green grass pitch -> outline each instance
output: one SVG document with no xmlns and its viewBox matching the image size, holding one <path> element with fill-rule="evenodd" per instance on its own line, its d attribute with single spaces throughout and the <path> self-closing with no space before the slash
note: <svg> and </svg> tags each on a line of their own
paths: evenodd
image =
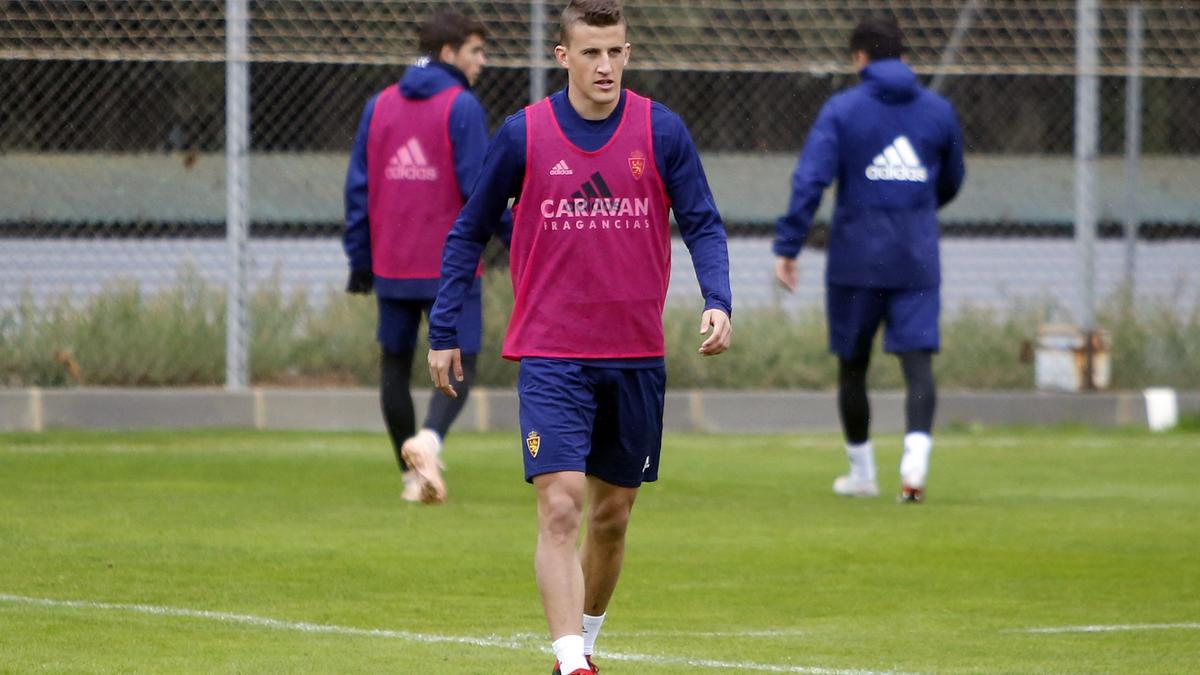
<svg viewBox="0 0 1200 675">
<path fill-rule="evenodd" d="M 892 502 L 900 443 L 895 436 L 877 438 L 883 499 L 838 500 L 828 488 L 845 463 L 837 436 L 667 436 L 660 482 L 643 490 L 633 517 L 625 568 L 596 657 L 604 673 L 1061 672 L 1200 672 L 1200 434 L 1066 429 L 943 433 L 937 438 L 927 504 L 913 507 Z M 390 450 L 382 434 L 214 432 L 94 433 L 0 434 L 0 672 L 433 673 L 548 673 L 551 660 L 532 572 L 535 515 L 532 489 L 522 482 L 517 434 L 457 434 L 447 447 L 449 503 L 439 509 L 403 504 Z M 1082 626 L 1105 627 L 1087 632 L 1029 632 Z"/>
</svg>

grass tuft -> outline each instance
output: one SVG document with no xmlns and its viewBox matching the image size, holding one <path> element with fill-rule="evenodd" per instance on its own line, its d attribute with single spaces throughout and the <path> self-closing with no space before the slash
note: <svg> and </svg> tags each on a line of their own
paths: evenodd
<svg viewBox="0 0 1200 675">
<path fill-rule="evenodd" d="M 203 386 L 224 382 L 225 304 L 222 291 L 186 269 L 169 289 L 150 297 L 129 283 L 114 283 L 80 304 L 61 298 L 38 308 L 27 293 L 14 309 L 0 310 L 0 386 L 66 386 L 74 384 L 124 386 Z M 251 296 L 251 381 L 261 385 L 375 385 L 378 380 L 378 349 L 374 341 L 376 305 L 373 297 L 349 296 L 331 287 L 322 301 L 311 305 L 303 294 L 283 294 L 277 275 Z M 779 389 L 826 389 L 836 382 L 836 362 L 827 352 L 824 314 L 819 307 L 794 314 L 771 308 L 736 312 L 733 350 L 717 358 L 699 358 L 698 310 L 672 306 L 664 317 L 670 383 L 677 388 Z M 1100 311 L 1100 324 L 1113 333 L 1112 386 L 1126 389 L 1156 386 L 1200 389 L 1200 307 L 1188 313 L 1167 306 L 1133 302 L 1127 295 L 1118 295 Z M 964 306 L 942 321 L 942 352 L 935 361 L 935 374 L 941 387 L 969 389 L 1027 389 L 1033 386 L 1033 367 L 1021 348 L 1036 338 L 1037 326 L 1052 308 L 1031 304 L 1015 304 L 1006 313 Z M 485 344 L 477 380 L 485 386 L 511 386 L 516 381 L 517 366 L 498 357 L 513 300 L 504 274 L 490 273 L 485 280 Z M 882 355 L 878 339 L 870 382 L 874 387 L 895 388 L 903 384 L 897 361 Z M 425 384 L 425 338 L 422 334 L 415 357 L 414 383 Z"/>
</svg>

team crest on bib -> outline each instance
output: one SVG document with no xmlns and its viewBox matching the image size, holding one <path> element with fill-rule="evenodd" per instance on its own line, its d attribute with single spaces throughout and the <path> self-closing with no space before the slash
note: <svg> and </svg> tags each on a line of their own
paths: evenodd
<svg viewBox="0 0 1200 675">
<path fill-rule="evenodd" d="M 645 154 L 640 151 L 634 150 L 628 159 L 629 166 L 631 170 L 632 176 L 636 179 L 640 180 L 644 172 L 646 160 Z"/>
<path fill-rule="evenodd" d="M 538 432 L 534 431 L 530 431 L 526 438 L 526 444 L 531 457 L 536 458 L 540 447 L 540 436 Z"/>
</svg>

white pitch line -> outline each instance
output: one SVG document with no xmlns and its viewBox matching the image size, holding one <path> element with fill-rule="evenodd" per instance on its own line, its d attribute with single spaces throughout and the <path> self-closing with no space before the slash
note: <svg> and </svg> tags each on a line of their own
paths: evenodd
<svg viewBox="0 0 1200 675">
<path fill-rule="evenodd" d="M 455 636 L 377 629 L 367 629 L 325 624 L 286 621 L 258 616 L 214 611 L 139 604 L 127 604 L 72 600 L 60 600 L 5 594 L 0 594 L 0 602 L 44 607 L 123 611 L 160 616 L 206 619 L 227 623 L 246 625 L 276 630 L 356 636 L 389 638 L 424 643 L 449 643 L 546 653 L 546 648 L 532 648 L 524 634 L 512 638 Z M 605 651 L 604 659 L 662 665 L 677 665 L 709 669 L 787 673 L 813 675 L 904 675 L 891 671 L 875 671 L 797 666 L 749 662 L 734 662 L 706 659 L 692 659 L 670 656 L 612 652 Z"/>
<path fill-rule="evenodd" d="M 893 671 L 870 671 L 837 669 L 814 667 L 767 664 L 751 662 L 734 662 L 704 659 L 693 659 L 677 657 L 636 654 L 616 653 L 605 650 L 602 655 L 605 660 L 610 660 L 650 663 L 657 665 L 669 665 L 726 670 L 805 674 L 810 675 L 901 675 Z"/>
<path fill-rule="evenodd" d="M 481 638 L 450 636 L 378 629 L 365 629 L 333 625 L 286 621 L 250 615 L 139 604 L 125 604 L 70 600 L 59 600 L 0 594 L 0 601 L 18 604 L 41 606 L 125 611 L 145 614 L 186 618 L 198 618 L 279 630 L 359 636 L 392 638 L 425 643 L 455 643 L 486 647 L 520 649 L 524 645 L 497 637 Z"/>
<path fill-rule="evenodd" d="M 807 632 L 799 629 L 767 629 L 765 630 L 722 631 L 681 631 L 659 630 L 625 632 L 615 631 L 604 632 L 607 637 L 616 638 L 674 637 L 691 638 L 753 638 L 757 637 L 766 638 L 774 638 L 795 637 L 803 635 Z"/>
<path fill-rule="evenodd" d="M 762 629 L 758 630 L 726 631 L 691 631 L 669 630 L 626 631 L 608 630 L 604 631 L 605 638 L 622 639 L 655 638 L 787 638 L 805 635 L 809 632 L 801 629 Z M 510 639 L 514 641 L 541 641 L 545 639 L 545 635 L 541 633 L 517 633 L 511 635 Z"/>
<path fill-rule="evenodd" d="M 1039 627 L 1007 631 L 1012 632 L 1034 634 L 1101 633 L 1158 630 L 1200 630 L 1200 623 L 1194 622 L 1187 623 L 1137 624 L 1097 625 L 1050 627 Z"/>
</svg>

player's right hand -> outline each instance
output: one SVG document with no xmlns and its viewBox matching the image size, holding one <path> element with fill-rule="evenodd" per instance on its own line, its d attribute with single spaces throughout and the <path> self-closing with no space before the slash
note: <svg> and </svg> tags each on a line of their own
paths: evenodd
<svg viewBox="0 0 1200 675">
<path fill-rule="evenodd" d="M 456 382 L 464 382 L 464 374 L 462 365 L 461 352 L 459 348 L 438 350 L 430 349 L 428 355 L 428 364 L 433 386 L 452 399 L 458 397 L 450 379 L 450 375 L 452 371 Z"/>
<path fill-rule="evenodd" d="M 352 294 L 370 294 L 373 288 L 373 272 L 370 270 L 351 270 L 346 287 L 346 292 Z"/>
<path fill-rule="evenodd" d="M 777 279 L 784 288 L 790 292 L 795 292 L 798 282 L 798 268 L 796 259 L 777 255 L 775 265 L 775 272 Z"/>
</svg>

